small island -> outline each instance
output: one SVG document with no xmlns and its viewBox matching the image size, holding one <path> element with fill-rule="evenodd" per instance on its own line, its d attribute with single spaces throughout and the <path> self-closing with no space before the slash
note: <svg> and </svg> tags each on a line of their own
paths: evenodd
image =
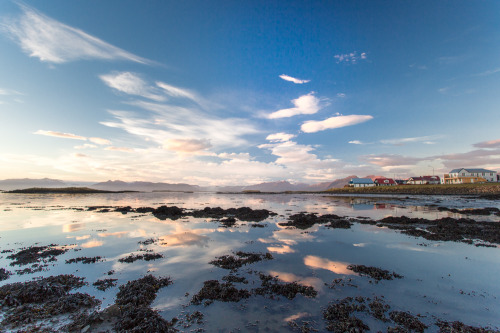
<svg viewBox="0 0 500 333">
<path fill-rule="evenodd" d="M 75 187 L 53 188 L 48 188 L 34 187 L 32 188 L 20 189 L 8 191 L 4 192 L 7 193 L 32 194 L 85 194 L 108 193 L 125 193 L 138 192 L 136 191 L 117 191 L 99 190 L 86 187 Z"/>
</svg>

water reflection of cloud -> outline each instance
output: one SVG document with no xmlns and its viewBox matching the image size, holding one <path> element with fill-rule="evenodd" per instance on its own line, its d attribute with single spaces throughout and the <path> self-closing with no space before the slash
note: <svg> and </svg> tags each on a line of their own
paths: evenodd
<svg viewBox="0 0 500 333">
<path fill-rule="evenodd" d="M 166 247 L 183 246 L 190 246 L 195 245 L 201 247 L 206 246 L 209 240 L 209 237 L 195 233 L 196 232 L 186 231 L 186 232 L 167 235 L 159 237 L 159 244 Z"/>
<path fill-rule="evenodd" d="M 83 240 L 87 239 L 91 237 L 90 235 L 85 235 L 81 236 L 68 236 L 65 238 L 72 239 L 74 238 L 76 240 Z"/>
<path fill-rule="evenodd" d="M 103 245 L 104 243 L 105 242 L 94 240 L 92 240 L 85 243 L 81 244 L 81 247 L 84 248 L 88 248 L 99 247 Z"/>
<path fill-rule="evenodd" d="M 85 225 L 84 223 L 73 223 L 71 224 L 67 224 L 63 225 L 62 230 L 63 233 L 68 233 L 75 232 L 81 230 L 82 230 Z"/>
<path fill-rule="evenodd" d="M 276 253 L 280 254 L 293 253 L 296 251 L 289 246 L 287 245 L 283 245 L 281 246 L 271 246 L 267 247 L 267 249 L 269 252 Z"/>
<path fill-rule="evenodd" d="M 358 247 L 366 247 L 367 243 L 354 243 L 353 246 Z"/>
<path fill-rule="evenodd" d="M 356 275 L 352 270 L 347 269 L 348 263 L 338 261 L 334 261 L 316 256 L 309 255 L 304 258 L 304 264 L 312 268 L 318 268 L 328 270 L 333 272 L 337 274 L 352 275 Z"/>
<path fill-rule="evenodd" d="M 318 278 L 314 277 L 304 277 L 298 276 L 292 273 L 281 272 L 277 271 L 270 271 L 269 274 L 276 277 L 280 280 L 284 282 L 289 283 L 295 282 L 301 285 L 310 286 L 314 288 L 314 289 L 318 291 L 322 290 L 324 284 L 322 280 Z"/>
<path fill-rule="evenodd" d="M 114 232 L 98 233 L 98 236 L 101 237 L 105 238 L 106 237 L 114 237 L 121 238 L 125 236 L 130 233 L 127 231 L 122 231 L 118 232 Z"/>
<path fill-rule="evenodd" d="M 416 245 L 414 243 L 400 242 L 402 243 L 389 244 L 386 246 L 387 248 L 408 250 L 419 252 L 427 252 L 434 253 L 438 252 L 438 251 L 434 249 L 434 246 L 439 246 L 439 244 L 434 244 L 436 245 L 432 246 L 426 245 L 425 247 Z"/>
<path fill-rule="evenodd" d="M 310 314 L 306 312 L 302 312 L 295 314 L 288 317 L 283 320 L 287 322 L 294 321 L 301 318 L 308 317 L 310 316 Z"/>
</svg>

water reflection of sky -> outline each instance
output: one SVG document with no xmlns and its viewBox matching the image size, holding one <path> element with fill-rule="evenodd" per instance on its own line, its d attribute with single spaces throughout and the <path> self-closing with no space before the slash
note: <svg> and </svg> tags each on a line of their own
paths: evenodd
<svg viewBox="0 0 500 333">
<path fill-rule="evenodd" d="M 242 288 L 252 288 L 259 280 L 257 274 L 245 273 L 249 269 L 275 276 L 281 281 L 313 286 L 319 293 L 317 298 L 311 299 L 299 296 L 293 301 L 253 297 L 236 305 L 216 302 L 208 307 L 188 307 L 189 311 L 199 310 L 204 313 L 207 331 L 227 330 L 245 327 L 256 322 L 262 330 L 281 331 L 288 329 L 287 321 L 303 318 L 316 322 L 322 331 L 321 311 L 330 301 L 349 296 L 383 296 L 392 309 L 426 314 L 425 320 L 432 324 L 432 316 L 446 320 L 460 320 L 470 325 L 487 325 L 500 326 L 500 286 L 497 279 L 500 274 L 500 256 L 497 248 L 479 248 L 462 243 L 435 242 L 403 235 L 390 229 L 355 223 L 351 229 L 329 229 L 317 224 L 306 231 L 278 226 L 288 216 L 302 211 L 377 219 L 391 215 L 434 218 L 461 215 L 438 211 L 435 205 L 448 205 L 452 207 L 500 207 L 497 202 L 451 198 L 412 197 L 404 200 L 392 197 L 377 198 L 373 197 L 364 198 L 313 195 L 227 195 L 208 193 L 127 193 L 90 195 L 0 195 L 0 250 L 17 249 L 37 243 L 41 245 L 55 244 L 72 246 L 70 251 L 60 256 L 46 272 L 13 276 L 0 284 L 28 280 L 34 277 L 61 274 L 74 274 L 86 277 L 89 285 L 81 289 L 103 300 L 103 306 L 112 303 L 118 288 L 113 288 L 105 292 L 97 291 L 90 284 L 99 278 L 117 278 L 120 285 L 150 272 L 159 276 L 171 276 L 175 283 L 159 293 L 154 305 L 168 319 L 178 315 L 206 280 L 221 278 L 229 272 L 207 264 L 216 257 L 239 251 L 272 253 L 274 259 L 253 264 L 240 270 L 251 281 Z M 263 221 L 265 228 L 253 228 L 250 223 L 238 222 L 234 228 L 224 228 L 216 220 L 191 218 L 161 221 L 149 214 L 85 211 L 85 206 L 109 206 L 156 207 L 163 204 L 198 209 L 208 206 L 225 208 L 248 206 L 255 209 L 268 209 L 279 214 Z M 378 267 L 404 275 L 404 279 L 374 283 L 348 269 L 348 264 L 360 264 Z M 120 263 L 119 259 L 146 249 L 163 254 L 163 259 L 148 262 Z M 102 256 L 106 260 L 92 265 L 66 264 L 64 260 L 82 256 Z M 326 286 L 337 278 L 350 279 L 358 286 L 332 289 Z M 0 260 L 0 266 L 13 271 L 19 267 L 11 267 L 5 253 Z M 383 324 L 370 322 L 371 329 L 385 331 Z M 156 240 L 155 244 L 145 245 L 138 243 L 150 238 Z M 111 270 L 116 271 L 111 277 L 106 274 Z M 490 220 L 498 221 L 498 217 L 491 216 Z"/>
</svg>

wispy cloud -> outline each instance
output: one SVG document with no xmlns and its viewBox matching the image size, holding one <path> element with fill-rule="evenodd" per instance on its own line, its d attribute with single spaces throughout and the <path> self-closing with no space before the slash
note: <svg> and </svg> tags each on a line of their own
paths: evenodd
<svg viewBox="0 0 500 333">
<path fill-rule="evenodd" d="M 33 133 L 41 136 L 42 135 L 69 139 L 84 140 L 82 141 L 88 140 L 86 139 L 88 138 L 77 135 L 69 133 L 58 132 L 54 131 L 39 130 Z"/>
<path fill-rule="evenodd" d="M 112 88 L 121 92 L 132 95 L 139 96 L 157 101 L 162 101 L 166 100 L 165 96 L 161 95 L 159 91 L 154 91 L 156 89 L 146 84 L 146 82 L 138 75 L 133 73 L 127 72 L 116 72 L 111 74 L 99 75 L 100 79 L 107 85 Z"/>
<path fill-rule="evenodd" d="M 350 144 L 362 145 L 367 144 L 363 142 L 358 140 L 353 140 L 348 142 Z"/>
<path fill-rule="evenodd" d="M 360 156 L 359 159 L 363 162 L 369 163 L 381 167 L 394 167 L 409 166 L 413 166 L 419 162 L 429 158 L 421 158 L 409 157 L 396 154 L 381 154 L 379 155 L 368 155 Z"/>
<path fill-rule="evenodd" d="M 168 150 L 185 153 L 191 153 L 200 151 L 208 149 L 212 147 L 209 141 L 210 140 L 187 139 L 168 139 L 165 143 L 163 147 Z"/>
<path fill-rule="evenodd" d="M 373 116 L 369 115 L 354 115 L 344 116 L 342 115 L 329 118 L 322 121 L 308 121 L 304 122 L 301 126 L 301 130 L 306 133 L 313 133 L 329 129 L 333 129 L 338 128 L 355 125 L 373 119 Z"/>
<path fill-rule="evenodd" d="M 122 152 L 131 153 L 135 151 L 134 149 L 125 147 L 120 147 L 110 146 L 105 148 L 104 149 L 104 150 L 111 151 L 115 151 Z"/>
<path fill-rule="evenodd" d="M 70 133 L 66 133 L 54 131 L 39 130 L 35 132 L 32 134 L 42 135 L 61 138 L 78 140 L 87 141 L 87 140 L 96 144 L 103 145 L 110 145 L 111 141 L 106 139 L 95 137 L 88 138 L 86 137 Z M 86 144 L 82 146 L 78 146 L 77 150 L 78 149 L 87 148 L 92 148 L 90 147 L 94 145 L 90 145 Z"/>
<path fill-rule="evenodd" d="M 411 137 L 407 138 L 385 139 L 379 141 L 383 144 L 388 144 L 393 145 L 400 146 L 404 145 L 408 143 L 415 143 L 420 142 L 426 144 L 435 144 L 435 140 L 439 139 L 443 137 L 442 135 L 430 135 L 432 136 Z"/>
<path fill-rule="evenodd" d="M 485 71 L 477 74 L 474 75 L 476 76 L 487 76 L 498 73 L 500 72 L 500 67 L 497 67 L 497 68 L 490 70 Z"/>
<path fill-rule="evenodd" d="M 340 98 L 345 98 L 346 96 L 346 94 L 344 93 L 337 93 L 336 96 Z"/>
<path fill-rule="evenodd" d="M 496 139 L 498 140 L 493 140 L 480 142 L 473 145 L 474 147 L 481 148 L 500 148 L 500 139 Z"/>
<path fill-rule="evenodd" d="M 284 118 L 302 114 L 314 114 L 318 112 L 322 107 L 320 104 L 320 99 L 314 96 L 314 92 L 301 96 L 298 98 L 291 101 L 295 107 L 286 109 L 282 109 L 274 112 L 268 115 L 267 118 L 272 119 Z"/>
<path fill-rule="evenodd" d="M 27 53 L 32 57 L 38 57 L 42 62 L 61 63 L 85 59 L 124 60 L 146 64 L 151 62 L 150 61 L 123 50 L 86 33 L 81 30 L 62 23 L 43 14 L 28 5 L 20 4 L 19 6 L 22 12 L 19 16 L 11 18 L 3 18 L 0 22 L 0 31 L 7 35 L 20 45 L 23 51 Z"/>
<path fill-rule="evenodd" d="M 91 148 L 89 149 L 97 148 L 97 146 L 92 144 L 87 144 L 87 143 L 82 145 L 76 146 L 73 147 L 76 149 L 87 149 Z"/>
<path fill-rule="evenodd" d="M 278 76 L 282 79 L 286 81 L 292 82 L 296 84 L 302 84 L 310 82 L 310 80 L 305 80 L 292 77 L 285 74 L 281 74 L 283 75 Z"/>
<path fill-rule="evenodd" d="M 200 97 L 198 97 L 195 93 L 185 89 L 173 86 L 163 82 L 156 82 L 156 85 L 162 89 L 167 94 L 172 97 L 182 98 L 186 98 L 194 101 L 198 103 L 199 103 Z"/>
<path fill-rule="evenodd" d="M 359 56 L 356 50 L 353 52 L 345 54 L 339 54 L 334 56 L 334 59 L 335 57 L 337 63 L 347 63 L 356 64 L 358 61 L 367 59 L 367 54 L 363 51 Z"/>
<path fill-rule="evenodd" d="M 296 136 L 294 135 L 281 132 L 279 133 L 271 134 L 266 137 L 266 140 L 273 142 L 285 142 L 290 140 Z"/>
</svg>

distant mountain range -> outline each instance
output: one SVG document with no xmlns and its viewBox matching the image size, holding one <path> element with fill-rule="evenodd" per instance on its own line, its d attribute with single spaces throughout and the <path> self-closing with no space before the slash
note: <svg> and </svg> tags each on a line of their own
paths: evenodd
<svg viewBox="0 0 500 333">
<path fill-rule="evenodd" d="M 180 183 L 181 184 L 158 183 L 137 181 L 135 182 L 125 182 L 117 180 L 113 181 L 108 181 L 95 184 L 89 186 L 90 188 L 102 190 L 121 191 L 140 191 L 144 192 L 163 191 L 171 191 L 184 192 L 188 191 L 190 192 L 199 191 L 203 190 L 199 186 Z"/>
<path fill-rule="evenodd" d="M 178 184 L 146 182 L 139 181 L 133 182 L 126 182 L 118 180 L 97 183 L 81 182 L 66 182 L 61 180 L 45 178 L 43 179 L 12 179 L 0 180 L 0 190 L 11 190 L 31 188 L 33 187 L 56 188 L 75 186 L 85 186 L 93 189 L 115 191 L 139 191 L 143 192 L 164 191 L 194 192 L 205 191 L 234 192 L 252 191 L 269 192 L 302 191 L 323 191 L 332 188 L 341 188 L 348 184 L 351 178 L 359 178 L 353 175 L 345 178 L 339 179 L 333 181 L 314 184 L 299 183 L 295 184 L 285 181 L 267 182 L 259 184 L 247 186 L 206 187 L 180 183 Z"/>
</svg>

